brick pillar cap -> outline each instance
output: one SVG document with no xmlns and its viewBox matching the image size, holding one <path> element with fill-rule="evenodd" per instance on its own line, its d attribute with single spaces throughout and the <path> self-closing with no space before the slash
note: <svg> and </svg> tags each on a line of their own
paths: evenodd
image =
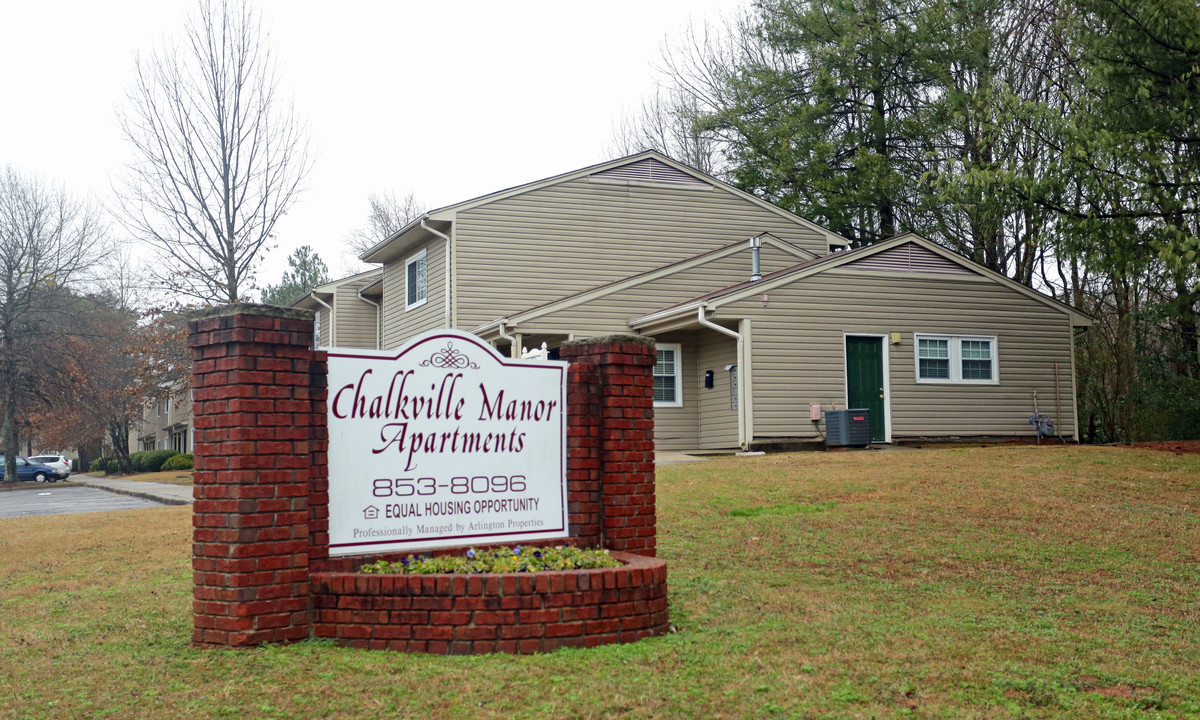
<svg viewBox="0 0 1200 720">
<path fill-rule="evenodd" d="M 236 303 L 201 309 L 195 311 L 188 317 L 192 321 L 237 315 L 259 316 L 299 320 L 312 322 L 315 316 L 313 311 L 299 308 L 288 308 L 270 305 L 251 303 Z"/>
<path fill-rule="evenodd" d="M 653 337 L 626 334 L 612 334 L 614 335 L 599 336 L 568 341 L 563 343 L 560 347 L 563 348 L 586 346 L 598 344 L 626 344 L 641 345 L 649 347 L 653 347 L 657 344 Z"/>
</svg>

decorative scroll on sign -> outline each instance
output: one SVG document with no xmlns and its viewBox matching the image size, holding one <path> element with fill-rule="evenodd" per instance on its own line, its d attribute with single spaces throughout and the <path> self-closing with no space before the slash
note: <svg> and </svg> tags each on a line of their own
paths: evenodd
<svg viewBox="0 0 1200 720">
<path fill-rule="evenodd" d="M 474 335 L 439 329 L 422 335 L 395 351 L 333 350 L 328 351 L 328 387 L 330 554 L 341 555 L 568 537 L 565 471 L 565 362 L 508 360 Z"/>
</svg>

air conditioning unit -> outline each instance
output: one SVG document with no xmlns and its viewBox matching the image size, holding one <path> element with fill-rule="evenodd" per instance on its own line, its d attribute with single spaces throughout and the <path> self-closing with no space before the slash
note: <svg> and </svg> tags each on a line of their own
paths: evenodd
<svg viewBox="0 0 1200 720">
<path fill-rule="evenodd" d="M 871 432 L 869 410 L 865 409 L 847 409 L 825 411 L 825 422 L 826 446 L 839 446 L 866 447 L 871 443 Z"/>
</svg>

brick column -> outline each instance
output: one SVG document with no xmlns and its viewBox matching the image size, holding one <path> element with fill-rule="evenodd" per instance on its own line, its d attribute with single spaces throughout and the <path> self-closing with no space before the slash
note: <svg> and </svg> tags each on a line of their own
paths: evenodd
<svg viewBox="0 0 1200 720">
<path fill-rule="evenodd" d="M 189 323 L 188 343 L 193 357 L 194 469 L 194 644 L 233 647 L 299 640 L 309 638 L 309 518 L 310 466 L 317 459 L 313 451 L 313 427 L 323 427 L 323 383 L 316 397 L 311 389 L 314 364 L 312 314 L 307 311 L 246 304 L 226 306 Z"/>
<path fill-rule="evenodd" d="M 654 556 L 656 551 L 655 478 L 653 430 L 653 367 L 656 355 L 654 340 L 646 337 L 619 335 L 565 343 L 560 350 L 560 357 L 571 362 L 568 379 L 568 507 L 573 534 L 586 545 L 597 545 L 612 550 Z"/>
</svg>

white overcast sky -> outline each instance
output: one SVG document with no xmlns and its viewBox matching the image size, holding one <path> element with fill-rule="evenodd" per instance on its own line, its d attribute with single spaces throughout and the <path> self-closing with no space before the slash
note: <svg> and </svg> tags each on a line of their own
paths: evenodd
<svg viewBox="0 0 1200 720">
<path fill-rule="evenodd" d="M 305 190 L 276 229 L 279 245 L 260 269 L 259 282 L 275 283 L 286 266 L 286 255 L 302 243 L 314 246 L 336 276 L 344 272 L 343 242 L 347 232 L 365 221 L 369 193 L 414 193 L 423 204 L 436 207 L 605 160 L 615 125 L 653 90 L 664 40 L 676 38 L 687 23 L 718 22 L 744 4 L 739 0 L 655 0 L 458 2 L 257 0 L 280 68 L 279 88 L 292 95 L 298 116 L 308 124 L 316 160 Z M 192 0 L 13 0 L 0 7 L 0 63 L 6 79 L 0 109 L 0 163 L 60 184 L 72 192 L 112 203 L 110 180 L 130 158 L 115 118 L 132 78 L 135 52 L 147 52 L 166 35 L 180 35 Z"/>
</svg>

